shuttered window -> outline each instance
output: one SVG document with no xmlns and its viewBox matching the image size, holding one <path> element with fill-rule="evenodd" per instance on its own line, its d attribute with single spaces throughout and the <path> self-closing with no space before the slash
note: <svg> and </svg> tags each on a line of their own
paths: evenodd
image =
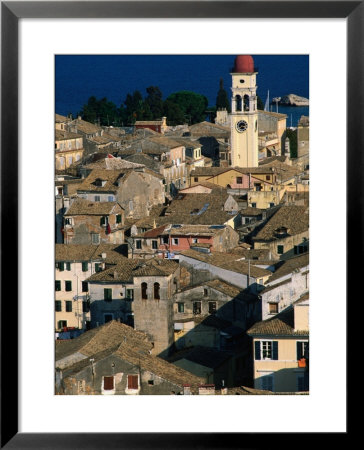
<svg viewBox="0 0 364 450">
<path fill-rule="evenodd" d="M 279 254 L 283 254 L 284 252 L 284 246 L 282 245 L 277 245 L 277 253 Z"/>
<path fill-rule="evenodd" d="M 256 341 L 255 344 L 255 360 L 265 359 L 278 360 L 278 341 Z"/>
<path fill-rule="evenodd" d="M 66 301 L 66 312 L 72 312 L 72 301 Z"/>
<path fill-rule="evenodd" d="M 119 214 L 117 214 L 116 217 L 116 223 L 118 224 L 122 222 L 122 216 Z"/>
<path fill-rule="evenodd" d="M 55 311 L 58 312 L 62 311 L 62 305 L 61 301 L 55 301 Z"/>
<path fill-rule="evenodd" d="M 55 280 L 55 291 L 60 291 L 61 289 L 61 281 L 59 280 Z"/>
<path fill-rule="evenodd" d="M 105 288 L 104 291 L 104 300 L 107 301 L 111 301 L 112 299 L 112 289 L 110 288 Z"/>
<path fill-rule="evenodd" d="M 138 375 L 128 375 L 128 389 L 138 389 Z"/>
<path fill-rule="evenodd" d="M 114 388 L 114 377 L 112 376 L 105 376 L 104 379 L 104 390 L 113 390 Z"/>
<path fill-rule="evenodd" d="M 71 263 L 70 262 L 66 262 L 66 269 L 67 271 L 71 271 Z"/>
<path fill-rule="evenodd" d="M 88 263 L 87 261 L 83 261 L 82 264 L 82 270 L 83 272 L 87 272 L 88 270 Z"/>
<path fill-rule="evenodd" d="M 274 360 L 278 360 L 278 341 L 273 341 L 273 350 L 272 359 Z"/>
<path fill-rule="evenodd" d="M 255 341 L 255 360 L 261 360 L 260 345 L 260 341 Z"/>
<path fill-rule="evenodd" d="M 72 291 L 72 281 L 65 281 L 65 291 Z"/>
<path fill-rule="evenodd" d="M 297 360 L 301 360 L 299 359 L 304 358 L 308 359 L 308 342 L 301 341 L 297 341 L 296 345 L 297 351 Z"/>
<path fill-rule="evenodd" d="M 64 271 L 64 262 L 59 262 L 59 266 L 58 266 L 60 271 Z"/>
</svg>

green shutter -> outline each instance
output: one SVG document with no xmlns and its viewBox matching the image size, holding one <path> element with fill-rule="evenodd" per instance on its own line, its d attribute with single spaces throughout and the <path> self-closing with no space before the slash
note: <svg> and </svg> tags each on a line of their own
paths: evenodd
<svg viewBox="0 0 364 450">
<path fill-rule="evenodd" d="M 259 360 L 261 359 L 260 348 L 260 341 L 255 341 L 255 360 Z"/>
<path fill-rule="evenodd" d="M 274 360 L 278 360 L 278 341 L 273 341 L 273 355 L 272 359 Z"/>
<path fill-rule="evenodd" d="M 84 272 L 88 271 L 88 263 L 87 261 L 85 262 L 86 261 L 82 262 L 82 271 Z"/>
<path fill-rule="evenodd" d="M 105 217 L 101 217 L 100 220 L 100 224 L 101 226 L 105 224 Z"/>
<path fill-rule="evenodd" d="M 60 271 L 64 271 L 64 262 L 59 262 L 59 269 Z"/>
<path fill-rule="evenodd" d="M 296 342 L 297 354 L 297 360 L 300 360 L 302 357 L 303 356 L 302 351 L 302 342 Z"/>
<path fill-rule="evenodd" d="M 116 223 L 121 223 L 121 215 L 117 214 L 119 215 L 116 215 Z"/>
</svg>

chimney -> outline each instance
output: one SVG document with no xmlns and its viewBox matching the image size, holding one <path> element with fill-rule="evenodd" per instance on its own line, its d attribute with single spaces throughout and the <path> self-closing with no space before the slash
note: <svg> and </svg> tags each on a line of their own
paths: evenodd
<svg viewBox="0 0 364 450">
<path fill-rule="evenodd" d="M 215 385 L 213 384 L 209 384 L 205 385 L 200 385 L 199 387 L 198 394 L 201 395 L 215 395 Z"/>
<path fill-rule="evenodd" d="M 190 385 L 186 385 L 188 384 L 184 385 L 183 386 L 183 395 L 192 395 L 191 393 L 191 389 Z"/>
</svg>

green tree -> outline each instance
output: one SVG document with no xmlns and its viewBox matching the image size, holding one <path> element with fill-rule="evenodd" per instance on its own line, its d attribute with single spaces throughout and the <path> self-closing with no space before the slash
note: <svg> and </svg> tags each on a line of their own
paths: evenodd
<svg viewBox="0 0 364 450">
<path fill-rule="evenodd" d="M 136 120 L 142 120 L 144 108 L 144 103 L 142 95 L 137 89 L 133 94 L 128 93 L 124 102 L 125 106 L 126 121 L 128 125 L 135 123 Z"/>
<path fill-rule="evenodd" d="M 257 109 L 260 110 L 264 110 L 264 104 L 260 97 L 257 94 Z"/>
<path fill-rule="evenodd" d="M 297 158 L 297 130 L 292 130 L 289 128 L 287 128 L 286 131 L 286 136 L 289 138 L 290 142 L 290 157 L 293 158 Z"/>
<path fill-rule="evenodd" d="M 179 106 L 179 105 L 168 99 L 164 101 L 163 106 L 163 115 L 168 118 L 167 119 L 167 124 L 172 126 L 179 125 L 186 123 L 184 112 L 182 110 Z"/>
<path fill-rule="evenodd" d="M 208 104 L 208 100 L 205 96 L 189 91 L 181 91 L 172 94 L 166 99 L 172 102 L 179 106 L 183 113 L 188 123 L 193 124 L 201 122 L 205 120 L 206 116 L 206 111 Z"/>
<path fill-rule="evenodd" d="M 162 93 L 159 88 L 160 87 L 155 86 L 151 86 L 146 89 L 148 95 L 145 99 L 146 108 L 149 108 L 150 111 L 152 116 L 151 119 L 159 119 L 162 117 L 163 113 L 163 106 Z"/>
<path fill-rule="evenodd" d="M 83 105 L 81 110 L 78 114 L 86 121 L 93 123 L 98 123 L 99 121 L 101 125 L 111 125 L 118 122 L 119 114 L 116 105 L 105 97 L 99 100 L 95 96 L 91 96 L 88 100 L 87 104 Z"/>
<path fill-rule="evenodd" d="M 231 110 L 230 104 L 226 90 L 223 87 L 223 80 L 224 79 L 220 78 L 220 87 L 217 95 L 216 102 L 216 108 L 219 109 L 226 109 L 230 114 Z"/>
</svg>

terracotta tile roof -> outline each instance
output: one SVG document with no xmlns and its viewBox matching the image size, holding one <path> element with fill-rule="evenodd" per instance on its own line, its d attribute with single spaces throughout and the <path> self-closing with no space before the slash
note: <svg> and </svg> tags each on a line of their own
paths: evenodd
<svg viewBox="0 0 364 450">
<path fill-rule="evenodd" d="M 63 123 L 71 120 L 67 117 L 59 114 L 55 114 L 55 122 L 58 123 Z"/>
<path fill-rule="evenodd" d="M 301 255 L 279 262 L 276 270 L 272 276 L 271 276 L 267 282 L 269 284 L 274 281 L 284 276 L 294 272 L 294 271 L 305 267 L 309 265 L 309 253 Z"/>
<path fill-rule="evenodd" d="M 212 265 L 223 269 L 228 270 L 246 275 L 250 273 L 251 276 L 255 278 L 270 276 L 272 272 L 265 269 L 260 268 L 251 263 L 249 268 L 249 263 L 244 260 L 240 260 L 239 256 L 228 253 L 221 253 L 215 252 L 208 254 L 206 254 L 196 251 L 190 249 L 182 252 L 179 254 L 191 258 L 205 262 Z"/>
<path fill-rule="evenodd" d="M 76 198 L 71 205 L 67 212 L 63 216 L 86 215 L 108 215 L 115 211 L 115 212 L 119 212 L 124 209 L 116 202 L 94 202 L 84 199 L 80 198 Z"/>
<path fill-rule="evenodd" d="M 89 122 L 85 121 L 81 119 L 74 119 L 76 120 L 72 121 L 71 126 L 76 126 L 78 132 L 80 131 L 86 134 L 92 134 L 98 132 L 102 130 L 102 128 Z"/>
<path fill-rule="evenodd" d="M 118 179 L 121 182 L 127 178 L 130 173 L 131 173 L 132 169 L 107 170 L 108 169 L 94 169 L 83 181 L 83 182 L 79 188 L 80 191 L 110 192 L 116 193 L 118 189 Z M 96 180 L 101 180 L 106 182 L 104 186 L 99 186 L 95 184 Z"/>
<path fill-rule="evenodd" d="M 264 159 L 259 161 L 259 166 L 261 166 L 272 163 L 273 161 L 277 161 L 283 163 L 285 162 L 286 158 L 286 156 L 282 155 L 284 156 L 275 156 L 264 158 Z"/>
<path fill-rule="evenodd" d="M 190 174 L 191 177 L 205 176 L 210 178 L 232 170 L 244 174 L 272 174 L 275 170 L 275 168 L 272 169 L 272 166 L 267 164 L 266 166 L 258 167 L 245 168 L 235 167 L 196 167 Z"/>
<path fill-rule="evenodd" d="M 161 119 L 162 120 L 153 120 L 147 121 L 149 120 L 141 121 L 136 121 L 135 123 L 136 127 L 138 125 L 163 125 L 164 123 L 165 122 Z"/>
<path fill-rule="evenodd" d="M 261 114 L 268 115 L 276 118 L 281 119 L 287 118 L 287 116 L 288 115 L 279 113 L 266 111 L 262 110 L 259 110 L 258 113 Z"/>
<path fill-rule="evenodd" d="M 190 138 L 186 137 L 173 137 L 173 140 L 187 148 L 192 148 L 196 149 L 201 148 L 201 143 L 195 140 L 191 140 Z"/>
<path fill-rule="evenodd" d="M 161 235 L 166 227 L 168 225 L 162 225 L 162 226 L 154 228 L 145 232 L 142 236 L 145 238 L 155 238 Z"/>
<path fill-rule="evenodd" d="M 55 140 L 57 141 L 73 139 L 82 138 L 82 135 L 66 131 L 56 129 L 55 132 Z M 80 150 L 82 149 L 78 149 L 76 150 Z"/>
<path fill-rule="evenodd" d="M 176 261 L 172 261 L 167 259 L 158 259 L 154 258 L 149 260 L 145 263 L 143 262 L 134 268 L 133 273 L 133 277 L 154 276 L 166 276 L 170 275 L 174 273 L 179 269 L 179 265 Z"/>
<path fill-rule="evenodd" d="M 115 266 L 92 275 L 86 280 L 90 282 L 95 282 L 99 281 L 132 283 L 134 277 L 153 276 L 168 276 L 178 270 L 178 263 L 174 261 L 161 259 L 152 259 L 143 261 L 124 258 L 126 259 L 118 261 Z"/>
<path fill-rule="evenodd" d="M 141 369 L 152 373 L 182 388 L 184 384 L 189 384 L 194 392 L 196 392 L 199 385 L 203 384 L 205 380 L 173 364 L 146 352 L 141 352 L 138 347 L 126 345 L 122 343 L 116 351 L 115 355 L 137 366 L 140 366 Z"/>
<path fill-rule="evenodd" d="M 184 145 L 177 141 L 168 137 L 164 136 L 153 136 L 148 138 L 148 141 L 152 142 L 158 145 L 167 149 L 171 149 L 183 146 Z M 146 154 L 149 150 L 148 148 L 148 151 L 144 150 Z"/>
<path fill-rule="evenodd" d="M 261 230 L 257 234 L 253 239 L 253 241 L 270 241 L 280 239 L 279 235 L 277 235 L 277 230 L 283 227 L 287 229 L 287 234 L 292 236 L 307 231 L 309 227 L 309 219 L 308 208 L 305 206 L 294 206 L 283 206 L 276 211 L 268 220 Z"/>
<path fill-rule="evenodd" d="M 124 157 L 123 160 L 128 161 L 142 165 L 143 165 L 154 171 L 159 174 L 160 172 L 161 163 L 148 155 L 143 153 L 136 153 L 136 154 Z"/>
<path fill-rule="evenodd" d="M 261 336 L 259 335 L 268 336 L 309 336 L 309 330 L 294 330 L 294 310 L 292 307 L 280 313 L 273 317 L 255 324 L 248 330 L 247 329 L 247 334 L 251 336 Z"/>
<path fill-rule="evenodd" d="M 242 216 L 257 216 L 262 214 L 264 210 L 257 208 L 252 207 L 248 207 L 239 211 Z"/>
<path fill-rule="evenodd" d="M 129 345 L 137 346 L 147 351 L 153 348 L 146 334 L 135 330 L 131 327 L 114 320 L 101 326 L 85 332 L 75 339 L 69 340 L 62 340 L 56 341 L 55 357 L 56 361 L 61 359 L 74 353 L 81 353 L 87 357 L 91 356 L 97 353 L 108 349 L 114 346 L 125 342 Z"/>
<path fill-rule="evenodd" d="M 230 127 L 227 127 L 213 123 L 205 121 L 189 126 L 189 130 L 192 136 L 214 136 L 218 135 L 219 136 L 224 135 L 222 136 L 230 137 L 230 131 L 231 133 Z"/>
<path fill-rule="evenodd" d="M 233 298 L 238 296 L 241 292 L 242 291 L 238 288 L 224 281 L 217 279 L 215 279 L 207 282 L 206 281 L 206 285 L 227 295 Z"/>
<path fill-rule="evenodd" d="M 119 158 L 108 158 L 108 157 L 84 166 L 87 169 L 94 169 L 117 170 L 121 170 L 128 169 L 141 168 L 145 165 L 135 163 Z"/>
<path fill-rule="evenodd" d="M 184 236 L 207 236 L 205 237 L 213 236 L 225 229 L 227 227 L 217 229 L 213 228 L 209 225 L 203 225 L 197 224 L 199 225 L 188 224 L 190 225 L 183 225 L 176 227 L 172 225 L 165 228 L 161 235 Z"/>
<path fill-rule="evenodd" d="M 55 244 L 55 261 L 84 261 L 93 259 L 95 254 L 95 246 L 88 245 L 74 244 Z M 97 256 L 96 259 L 100 259 Z"/>
</svg>

